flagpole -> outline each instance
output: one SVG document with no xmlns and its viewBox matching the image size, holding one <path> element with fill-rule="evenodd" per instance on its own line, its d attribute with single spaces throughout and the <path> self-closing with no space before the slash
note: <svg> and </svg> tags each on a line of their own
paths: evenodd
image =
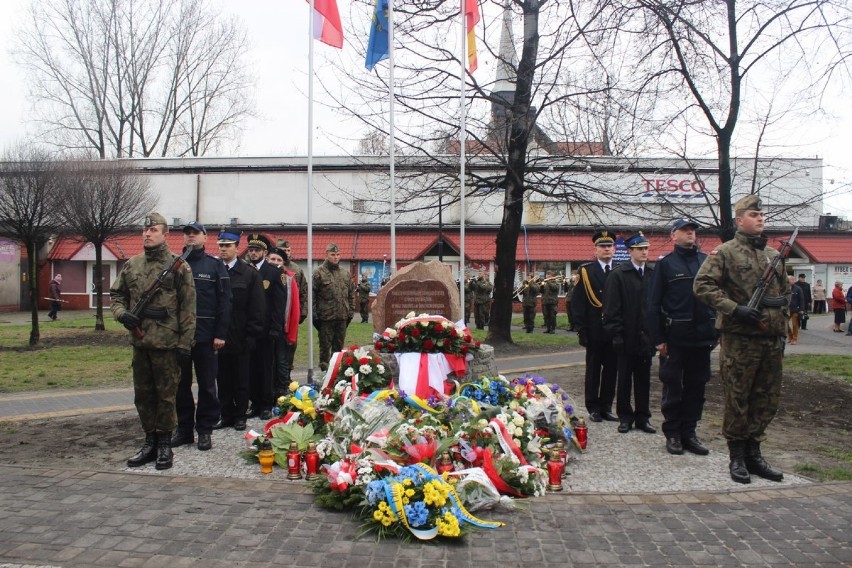
<svg viewBox="0 0 852 568">
<path fill-rule="evenodd" d="M 395 89 L 394 80 L 394 23 L 393 0 L 388 0 L 388 45 L 389 67 L 389 162 L 390 184 L 390 206 L 391 228 L 390 236 L 391 256 L 391 264 L 390 273 L 392 278 L 396 271 L 397 263 L 396 254 L 396 233 L 395 192 L 396 188 L 395 179 L 395 135 L 394 112 L 394 93 Z"/>
<path fill-rule="evenodd" d="M 313 328 L 313 315 L 312 266 L 313 260 L 312 256 L 313 246 L 312 220 L 313 182 L 313 110 L 314 28 L 315 0 L 310 0 L 308 35 L 309 51 L 308 118 L 308 151 L 307 174 L 307 252 L 306 256 L 307 288 L 307 304 L 308 314 L 306 319 L 308 323 L 308 359 L 307 384 L 313 383 L 314 355 Z"/>
<path fill-rule="evenodd" d="M 461 29 L 460 86 L 460 131 L 459 135 L 460 147 L 460 262 L 459 270 L 460 287 L 460 304 L 462 319 L 466 313 L 465 304 L 464 280 L 466 260 L 465 253 L 465 227 L 466 211 L 465 192 L 466 133 L 465 80 L 467 53 L 467 31 L 465 7 L 465 0 L 460 0 Z"/>
</svg>

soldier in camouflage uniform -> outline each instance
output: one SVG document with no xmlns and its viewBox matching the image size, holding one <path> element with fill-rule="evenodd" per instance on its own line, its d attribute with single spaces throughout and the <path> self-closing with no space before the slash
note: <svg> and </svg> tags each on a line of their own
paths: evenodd
<svg viewBox="0 0 852 568">
<path fill-rule="evenodd" d="M 464 312 L 464 320 L 465 324 L 469 325 L 471 321 L 472 302 L 474 293 L 473 292 L 473 282 L 465 270 L 463 285 L 464 295 L 464 304 L 463 308 Z"/>
<path fill-rule="evenodd" d="M 313 324 L 318 329 L 320 368 L 325 371 L 333 352 L 341 351 L 343 347 L 347 328 L 353 317 L 355 311 L 354 300 L 354 285 L 348 272 L 339 267 L 340 255 L 338 246 L 334 243 L 329 243 L 326 248 L 326 259 L 315 271 L 312 278 L 313 294 Z"/>
<path fill-rule="evenodd" d="M 783 263 L 778 264 L 775 276 L 768 285 L 765 300 L 759 308 L 749 308 L 747 304 L 767 266 L 779 252 L 767 247 L 767 238 L 763 236 L 764 220 L 760 198 L 751 194 L 734 205 L 737 227 L 735 237 L 711 252 L 695 277 L 694 294 L 703 302 L 716 309 L 720 334 L 720 371 L 725 400 L 723 433 L 728 442 L 730 457 L 730 473 L 733 480 L 740 483 L 750 483 L 750 473 L 776 482 L 783 479 L 782 472 L 770 466 L 761 456 L 760 445 L 765 438 L 765 430 L 776 414 L 781 392 L 783 358 L 790 291 Z"/>
<path fill-rule="evenodd" d="M 522 302 L 524 326 L 527 333 L 532 333 L 534 326 L 540 287 L 535 277 L 531 277 L 529 280 L 525 281 L 522 292 Z"/>
<path fill-rule="evenodd" d="M 156 469 L 172 468 L 173 456 L 170 444 L 172 432 L 177 426 L 176 398 L 181 366 L 190 362 L 196 323 L 196 297 L 192 273 L 188 264 L 180 259 L 139 318 L 130 311 L 161 272 L 173 266 L 176 256 L 171 253 L 166 243 L 168 225 L 165 218 L 157 213 L 151 213 L 145 219 L 143 233 L 144 252 L 129 259 L 110 288 L 111 308 L 115 318 L 129 330 L 139 327 L 145 335 L 141 338 L 131 334 L 133 349 L 132 365 L 136 407 L 145 433 L 145 441 L 140 451 L 128 460 L 128 467 L 137 467 L 156 460 Z"/>
<path fill-rule="evenodd" d="M 542 312 L 544 319 L 545 329 L 544 333 L 551 334 L 555 334 L 558 299 L 558 296 L 561 284 L 555 281 L 554 276 L 552 271 L 547 271 L 545 281 L 542 285 L 541 296 Z"/>
<path fill-rule="evenodd" d="M 481 270 L 476 279 L 474 279 L 471 285 L 474 298 L 474 316 L 477 329 L 483 329 L 488 324 L 490 313 L 490 297 L 493 287 L 485 272 Z"/>
<path fill-rule="evenodd" d="M 371 288 L 371 284 L 367 278 L 366 274 L 362 274 L 362 279 L 357 288 L 361 319 L 361 323 L 368 323 L 368 310 Z"/>
</svg>

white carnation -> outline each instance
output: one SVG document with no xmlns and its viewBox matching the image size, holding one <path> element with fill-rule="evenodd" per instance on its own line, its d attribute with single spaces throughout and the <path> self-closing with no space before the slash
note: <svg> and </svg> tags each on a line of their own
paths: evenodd
<svg viewBox="0 0 852 568">
<path fill-rule="evenodd" d="M 368 364 L 364 364 L 359 367 L 359 370 L 360 374 L 364 375 L 368 375 L 372 373 L 372 367 Z"/>
<path fill-rule="evenodd" d="M 350 367 L 351 368 L 347 368 L 344 373 L 346 377 L 351 377 L 355 375 L 355 371 L 354 369 Z"/>
<path fill-rule="evenodd" d="M 380 364 L 378 364 L 377 367 L 377 372 L 382 375 L 385 373 L 385 369 L 384 365 Z"/>
</svg>

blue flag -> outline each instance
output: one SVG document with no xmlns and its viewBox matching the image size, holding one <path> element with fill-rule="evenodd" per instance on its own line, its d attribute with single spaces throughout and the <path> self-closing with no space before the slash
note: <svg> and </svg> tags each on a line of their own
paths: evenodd
<svg viewBox="0 0 852 568">
<path fill-rule="evenodd" d="M 376 4 L 373 16 L 369 40 L 367 48 L 365 65 L 367 69 L 371 71 L 378 62 L 389 57 L 388 0 L 376 0 Z"/>
</svg>

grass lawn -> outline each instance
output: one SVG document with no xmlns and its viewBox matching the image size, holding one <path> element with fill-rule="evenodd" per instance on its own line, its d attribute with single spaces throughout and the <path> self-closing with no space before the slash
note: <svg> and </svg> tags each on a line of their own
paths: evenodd
<svg viewBox="0 0 852 568">
<path fill-rule="evenodd" d="M 785 371 L 793 370 L 812 371 L 816 372 L 827 377 L 836 378 L 852 383 L 852 356 L 834 355 L 791 355 L 784 358 L 784 367 Z"/>
<path fill-rule="evenodd" d="M 842 452 L 838 450 L 819 450 L 822 454 L 845 462 L 849 466 L 833 467 L 828 468 L 812 464 L 803 464 L 796 467 L 796 472 L 821 481 L 852 481 L 852 453 L 848 452 Z"/>
<path fill-rule="evenodd" d="M 87 311 L 61 311 L 59 322 L 40 321 L 41 342 L 31 349 L 28 345 L 30 325 L 0 325 L 0 392 L 32 391 L 55 388 L 78 388 L 108 386 L 131 386 L 132 378 L 130 365 L 132 352 L 126 330 L 112 319 L 110 312 L 105 313 L 106 331 L 95 331 L 93 312 Z M 513 339 L 520 347 L 541 350 L 556 350 L 577 344 L 576 336 L 565 334 L 568 319 L 563 315 L 558 317 L 559 334 L 541 334 L 542 318 L 539 313 L 536 333 L 527 334 L 517 329 L 513 329 Z M 372 345 L 373 325 L 353 322 L 347 330 L 346 345 Z M 300 327 L 300 342 L 296 352 L 295 365 L 297 370 L 307 368 L 308 350 L 305 340 L 309 329 L 307 322 Z M 314 341 L 315 379 L 320 375 L 318 362 L 319 348 L 316 330 L 311 326 L 310 331 Z M 474 339 L 484 341 L 488 330 L 473 330 Z M 523 319 L 515 317 L 512 324 L 521 325 Z"/>
</svg>

